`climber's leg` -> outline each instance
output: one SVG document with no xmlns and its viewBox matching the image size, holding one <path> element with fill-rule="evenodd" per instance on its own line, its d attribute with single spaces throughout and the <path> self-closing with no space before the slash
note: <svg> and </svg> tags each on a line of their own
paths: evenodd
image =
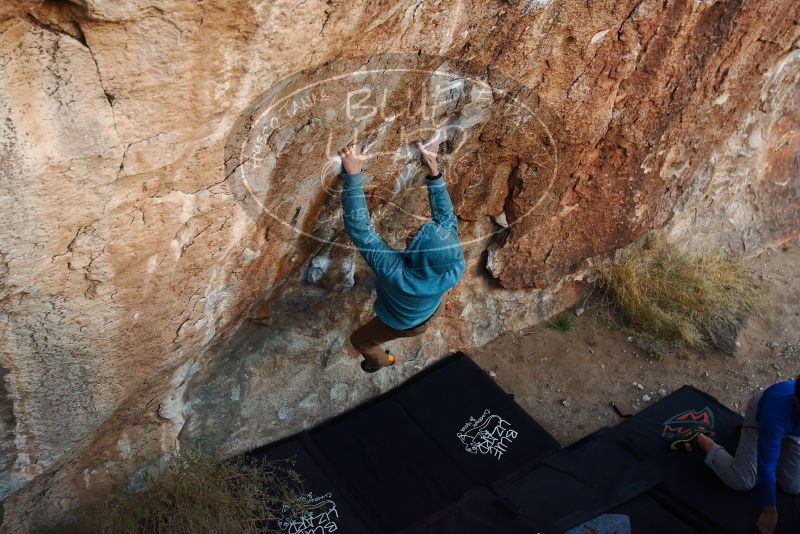
<svg viewBox="0 0 800 534">
<path fill-rule="evenodd" d="M 353 332 L 350 337 L 350 342 L 364 357 L 369 367 L 379 367 L 387 364 L 388 355 L 382 349 L 381 344 L 396 339 L 406 337 L 413 337 L 421 334 L 427 330 L 434 318 L 440 314 L 445 305 L 441 304 L 430 317 L 422 323 L 412 328 L 404 330 L 396 330 L 386 325 L 376 316 Z"/>
<path fill-rule="evenodd" d="M 404 337 L 404 332 L 390 328 L 386 325 L 376 316 L 353 332 L 350 337 L 350 342 L 364 357 L 368 365 L 372 367 L 380 367 L 387 363 L 387 355 L 381 347 L 381 344 L 397 338 Z"/>
</svg>

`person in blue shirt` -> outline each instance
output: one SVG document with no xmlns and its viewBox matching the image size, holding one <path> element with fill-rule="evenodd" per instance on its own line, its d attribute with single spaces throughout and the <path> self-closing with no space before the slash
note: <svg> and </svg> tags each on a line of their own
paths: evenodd
<svg viewBox="0 0 800 534">
<path fill-rule="evenodd" d="M 338 152 L 343 164 L 340 175 L 343 179 L 342 202 L 345 230 L 376 277 L 375 317 L 354 331 L 350 337 L 350 343 L 362 354 L 361 368 L 368 373 L 396 363 L 398 357 L 382 350 L 381 344 L 394 339 L 419 335 L 429 327 L 431 319 L 442 309 L 442 295 L 458 282 L 467 266 L 458 234 L 457 220 L 442 172 L 438 170 L 437 160 L 438 143 L 435 138 L 424 145 L 418 141 L 417 145 L 430 173 L 425 177 L 432 217 L 407 235 L 405 250 L 397 250 L 388 246 L 372 226 L 363 187 L 364 177 L 362 167 L 367 155 L 353 143 Z"/>
<path fill-rule="evenodd" d="M 705 462 L 726 485 L 736 490 L 750 490 L 758 483 L 763 507 L 757 522 L 757 527 L 762 534 L 772 534 L 777 526 L 778 514 L 776 503 L 776 485 L 789 494 L 800 494 L 800 377 L 796 379 L 779 382 L 764 390 L 759 390 L 749 401 L 737 449 L 733 456 L 703 433 L 697 436 L 697 444 L 706 454 Z"/>
</svg>

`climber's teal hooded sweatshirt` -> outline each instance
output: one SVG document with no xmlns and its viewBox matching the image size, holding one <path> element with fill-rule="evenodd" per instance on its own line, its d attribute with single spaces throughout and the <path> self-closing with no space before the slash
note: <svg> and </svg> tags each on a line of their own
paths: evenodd
<svg viewBox="0 0 800 534">
<path fill-rule="evenodd" d="M 461 244 L 458 237 L 457 219 L 442 174 L 426 179 L 431 210 L 432 220 L 426 221 L 405 250 L 396 250 L 388 246 L 374 229 L 371 223 L 363 187 L 364 173 L 348 174 L 341 172 L 344 182 L 342 197 L 345 230 L 377 277 L 376 286 L 377 296 L 374 307 L 376 315 L 389 327 L 400 330 L 411 328 L 423 322 L 435 312 L 445 291 L 455 285 L 464 272 L 466 264 Z"/>
</svg>

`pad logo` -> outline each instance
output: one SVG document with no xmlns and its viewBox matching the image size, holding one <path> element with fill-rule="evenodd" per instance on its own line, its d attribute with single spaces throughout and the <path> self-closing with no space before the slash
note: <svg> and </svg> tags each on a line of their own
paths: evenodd
<svg viewBox="0 0 800 534">
<path fill-rule="evenodd" d="M 466 451 L 475 454 L 491 455 L 499 459 L 506 452 L 509 445 L 518 435 L 516 431 L 510 428 L 509 423 L 499 416 L 491 413 L 487 408 L 478 419 L 471 417 L 456 435 L 465 446 Z"/>
<path fill-rule="evenodd" d="M 321 496 L 315 496 L 310 492 L 300 499 L 308 506 L 305 511 L 298 513 L 291 513 L 291 508 L 288 504 L 283 505 L 281 518 L 278 522 L 278 526 L 282 532 L 289 534 L 321 534 L 334 532 L 338 530 L 338 521 L 339 517 L 336 504 L 332 499 L 332 493 L 329 492 Z"/>
<path fill-rule="evenodd" d="M 691 409 L 680 412 L 673 416 L 663 423 L 662 436 L 666 439 L 670 440 L 678 438 L 691 432 L 703 432 L 712 437 L 716 434 L 714 432 L 715 420 L 713 412 L 709 407 L 706 407 L 698 411 Z"/>
</svg>

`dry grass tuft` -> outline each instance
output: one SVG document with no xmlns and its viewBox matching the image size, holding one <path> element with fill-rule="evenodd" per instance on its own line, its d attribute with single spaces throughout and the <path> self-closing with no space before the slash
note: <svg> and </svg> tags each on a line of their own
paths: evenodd
<svg viewBox="0 0 800 534">
<path fill-rule="evenodd" d="M 281 516 L 282 507 L 286 504 L 299 506 L 301 481 L 299 476 L 286 462 L 256 463 L 239 458 L 223 460 L 196 452 L 192 452 L 171 458 L 163 475 L 154 480 L 147 491 L 122 496 L 105 503 L 103 532 L 108 534 L 215 533 L 253 533 L 264 532 L 264 527 L 275 523 Z"/>
<path fill-rule="evenodd" d="M 661 233 L 653 233 L 625 250 L 619 251 L 614 261 L 607 261 L 596 267 L 596 281 L 634 326 L 657 339 L 681 340 L 694 349 L 713 348 L 729 353 L 735 352 L 738 333 L 752 314 L 765 316 L 767 312 L 767 299 L 753 276 L 747 271 L 739 257 L 716 254 L 693 254 L 670 242 Z"/>
<path fill-rule="evenodd" d="M 302 479 L 292 468 L 292 459 L 266 463 L 240 458 L 220 459 L 194 451 L 171 457 L 161 475 L 147 477 L 145 491 L 133 491 L 127 488 L 119 488 L 107 499 L 101 510 L 79 510 L 74 524 L 38 529 L 36 533 L 55 532 L 96 532 L 106 534 L 228 534 L 278 532 L 277 522 L 287 513 L 293 515 L 303 512 L 307 506 L 302 496 Z"/>
</svg>

